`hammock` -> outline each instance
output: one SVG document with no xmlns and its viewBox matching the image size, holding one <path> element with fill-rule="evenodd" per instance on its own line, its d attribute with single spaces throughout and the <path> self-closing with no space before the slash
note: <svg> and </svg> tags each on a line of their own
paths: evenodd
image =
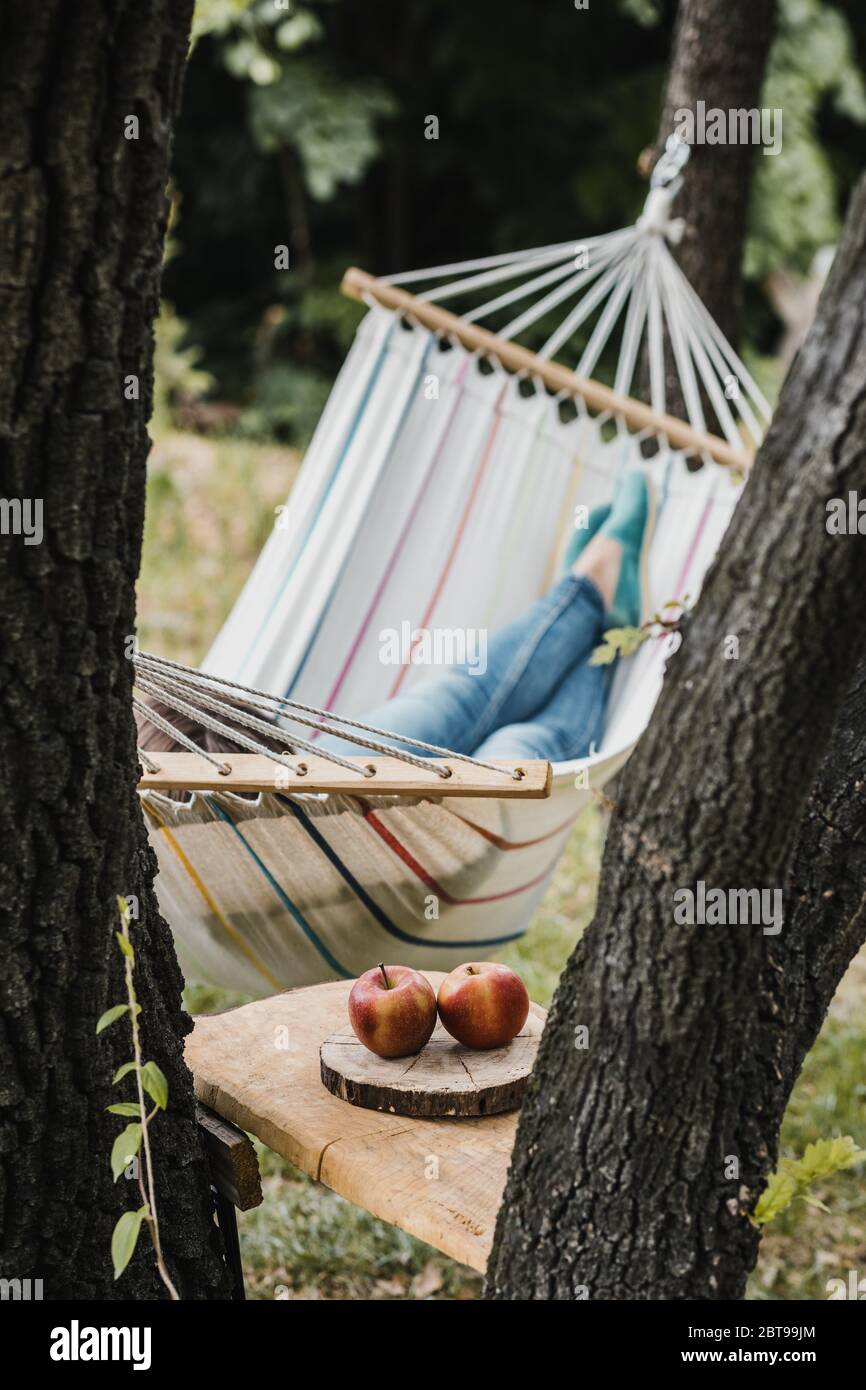
<svg viewBox="0 0 866 1390">
<path fill-rule="evenodd" d="M 294 489 L 240 597 L 202 666 L 210 677 L 351 718 L 437 672 L 411 659 L 392 666 L 382 659 L 384 636 L 398 637 L 404 658 L 420 651 L 421 635 L 497 629 L 518 614 L 556 578 L 577 512 L 608 500 L 622 470 L 641 460 L 654 482 L 660 507 L 649 560 L 653 604 L 695 596 L 732 515 L 750 459 L 771 414 L 762 394 L 685 279 L 667 246 L 680 229 L 669 217 L 683 153 L 674 146 L 661 162 L 640 221 L 610 235 L 378 279 L 350 270 L 343 286 L 369 306 L 319 423 Z M 356 975 L 381 958 L 447 971 L 469 956 L 483 958 L 522 934 L 545 890 L 579 811 L 625 761 L 648 720 L 661 685 L 669 642 L 660 638 L 618 664 L 601 748 L 581 762 L 555 764 L 549 798 L 440 796 L 433 776 L 429 793 L 377 796 L 360 775 L 345 791 L 268 793 L 250 799 L 229 791 L 199 790 L 179 801 L 152 787 L 141 794 L 159 864 L 158 895 L 187 976 L 255 994 Z M 689 421 L 665 413 L 670 379 L 678 381 Z M 575 373 L 553 361 L 570 343 L 580 353 Z M 648 378 L 648 405 L 629 397 L 644 372 Z M 611 386 L 592 379 L 607 368 Z"/>
</svg>

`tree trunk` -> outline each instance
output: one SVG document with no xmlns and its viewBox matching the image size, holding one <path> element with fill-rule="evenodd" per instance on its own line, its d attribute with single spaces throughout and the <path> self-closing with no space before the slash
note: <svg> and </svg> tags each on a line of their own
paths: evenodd
<svg viewBox="0 0 866 1390">
<path fill-rule="evenodd" d="M 866 940 L 866 659 L 861 660 L 850 686 L 801 820 L 786 892 L 788 945 L 796 964 L 789 972 L 791 982 L 787 998 L 785 1073 L 795 1078 L 821 1027 L 838 984 L 848 964 Z"/>
<path fill-rule="evenodd" d="M 152 388 L 153 318 L 157 311 L 165 224 L 169 134 L 179 102 L 193 0 L 6 1 L 0 21 L 0 472 L 5 497 L 41 503 L 44 532 L 0 537 L 0 689 L 0 1009 L 0 1260 L 5 1278 L 42 1278 L 46 1298 L 164 1298 L 147 1238 L 120 1282 L 114 1282 L 108 1243 L 118 1215 L 141 1204 L 137 1183 L 111 1179 L 108 1153 L 125 1120 L 104 1114 L 107 1103 L 133 1099 L 131 1080 L 112 1088 L 113 1069 L 132 1054 L 126 1020 L 95 1037 L 99 1014 L 124 998 L 116 894 L 139 900 L 139 920 L 132 923 L 144 1048 L 169 1078 L 169 1108 L 152 1125 L 157 1198 L 167 1264 L 183 1298 L 226 1297 L 228 1284 L 193 1112 L 191 1080 L 182 1059 L 182 1035 L 192 1026 L 181 1005 L 181 978 L 168 928 L 159 915 L 152 887 L 154 872 L 135 792 L 138 773 L 131 705 L 129 639 L 135 628 L 134 583 L 139 567 Z"/>
<path fill-rule="evenodd" d="M 776 21 L 776 0 L 753 0 L 748 4 L 731 5 L 729 0 L 680 0 L 656 154 L 677 125 L 677 112 L 696 109 L 698 100 L 722 111 L 759 108 L 767 59 Z M 675 256 L 692 285 L 731 343 L 738 344 L 742 295 L 741 266 L 748 211 L 748 195 L 754 149 L 750 144 L 709 145 L 694 143 L 681 187 L 674 211 L 685 219 L 686 229 Z M 672 399 L 668 407 L 675 414 L 684 414 L 682 404 Z"/>
<path fill-rule="evenodd" d="M 866 487 L 866 179 L 856 191 L 816 322 L 786 382 L 777 414 L 646 731 L 627 767 L 605 850 L 597 915 L 566 967 L 555 998 L 526 1102 L 488 1270 L 487 1292 L 494 1298 L 708 1299 L 741 1298 L 759 1239 L 747 1218 L 776 1160 L 781 1119 L 802 1058 L 849 957 L 863 938 L 862 879 L 850 881 L 843 856 L 852 844 L 863 864 L 862 735 L 854 767 L 846 763 L 863 713 L 863 669 L 842 707 L 842 739 L 828 752 L 810 801 L 809 793 L 866 638 L 862 537 L 828 534 L 826 502 Z M 681 925 L 673 915 L 677 889 L 781 889 L 799 836 L 794 885 L 779 935 L 765 934 L 762 925 Z M 853 802 L 841 811 L 840 767 Z M 576 1026 L 587 1026 L 589 1047 L 579 1050 Z"/>
</svg>

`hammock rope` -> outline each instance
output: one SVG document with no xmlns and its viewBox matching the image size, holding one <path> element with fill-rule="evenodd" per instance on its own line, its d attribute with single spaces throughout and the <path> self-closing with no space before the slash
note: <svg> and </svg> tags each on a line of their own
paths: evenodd
<svg viewBox="0 0 866 1390">
<path fill-rule="evenodd" d="M 361 776 L 372 779 L 376 769 L 361 767 L 336 753 L 282 729 L 278 723 L 262 719 L 239 707 L 227 692 L 234 691 L 261 708 L 275 707 L 275 715 L 350 741 L 380 755 L 392 757 L 427 772 L 431 771 L 445 781 L 452 775 L 450 769 L 381 741 L 390 738 L 423 750 L 435 758 L 449 758 L 520 781 L 525 775 L 522 769 L 480 759 L 291 700 L 233 682 L 145 652 L 137 652 L 133 659 L 136 687 L 213 732 L 218 733 L 257 754 L 271 758 L 299 777 L 305 775 L 305 765 L 296 766 L 262 740 L 251 739 L 207 711 L 221 712 L 229 719 L 270 739 L 285 742 L 286 746 L 323 758 Z M 204 757 L 225 776 L 232 771 L 227 764 L 219 762 L 147 704 L 133 697 L 134 707 L 170 737 L 191 751 Z M 159 771 L 143 760 L 149 771 Z M 189 696 L 199 703 L 191 705 Z"/>
<path fill-rule="evenodd" d="M 295 776 L 304 776 L 303 769 L 296 766 L 286 757 L 263 744 L 247 737 L 238 730 L 215 718 L 199 707 L 191 704 L 178 695 L 177 688 L 137 677 L 137 682 L 141 690 L 171 704 L 177 712 L 184 714 L 205 729 L 220 734 L 250 751 L 267 757 L 283 766 Z M 261 724 L 265 728 L 264 721 L 256 721 L 237 710 L 232 716 L 235 722 L 250 726 Z M 219 771 L 226 776 L 231 769 L 228 764 L 223 764 Z M 203 700 L 207 704 L 217 703 Z"/>
<path fill-rule="evenodd" d="M 152 774 L 158 774 L 161 770 L 160 765 L 154 762 L 146 752 L 142 749 L 138 747 L 137 752 L 140 761 L 147 771 Z M 146 712 L 146 707 L 139 701 L 133 698 L 133 708 L 137 709 L 141 712 Z"/>
<path fill-rule="evenodd" d="M 176 740 L 189 751 L 206 759 L 222 775 L 226 775 L 230 770 L 226 764 L 222 763 L 213 757 L 151 707 L 133 695 L 132 703 L 134 709 L 147 718 L 167 736 Z M 160 772 L 160 766 L 148 758 L 143 749 L 138 748 L 138 756 L 150 772 Z"/>
<path fill-rule="evenodd" d="M 577 301 L 533 355 L 542 381 L 568 395 L 568 388 L 544 373 L 548 362 L 556 370 L 555 355 L 598 315 L 574 370 L 572 394 L 581 399 L 581 385 L 597 386 L 591 379 L 610 340 L 624 318 L 613 390 L 623 405 L 596 409 L 601 419 L 612 416 L 620 426 L 630 423 L 639 436 L 654 432 L 664 444 L 666 338 L 673 357 L 671 365 L 680 382 L 689 424 L 697 437 L 693 451 L 722 462 L 735 462 L 730 452 L 758 447 L 772 411 L 751 374 L 726 340 L 678 266 L 669 245 L 682 237 L 683 220 L 671 217 L 671 203 L 681 183 L 689 148 L 674 134 L 656 166 L 643 212 L 634 226 L 584 240 L 371 279 L 350 271 L 343 283 L 347 292 L 390 307 L 429 330 L 453 337 L 455 329 L 424 311 L 514 279 L 521 280 L 489 300 L 456 311 L 464 328 L 463 345 L 496 359 L 496 343 L 470 341 L 472 329 L 520 301 L 532 300 L 503 327 L 487 329 L 502 346 L 500 365 L 531 377 L 535 372 L 506 350 L 512 345 L 528 356 L 517 340 L 549 313 L 573 299 Z M 630 398 L 644 343 L 648 364 L 651 406 L 657 425 L 633 423 L 645 417 L 645 409 Z M 728 451 L 711 450 L 704 401 L 709 401 Z M 413 292 L 411 302 L 398 305 L 388 290 L 446 280 Z M 577 252 L 586 253 L 582 266 Z"/>
</svg>

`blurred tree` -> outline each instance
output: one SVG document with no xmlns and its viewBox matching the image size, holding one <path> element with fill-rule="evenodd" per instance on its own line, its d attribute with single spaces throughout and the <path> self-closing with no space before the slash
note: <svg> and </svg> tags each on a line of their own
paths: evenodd
<svg viewBox="0 0 866 1390">
<path fill-rule="evenodd" d="M 705 110 L 749 110 L 759 108 L 770 45 L 775 27 L 777 0 L 752 0 L 752 4 L 732 7 L 724 0 L 680 0 L 658 142 L 660 153 L 669 134 L 681 123 L 683 111 L 694 112 L 700 102 Z M 749 143 L 706 144 L 697 141 L 691 145 L 682 188 L 676 199 L 676 213 L 685 220 L 684 237 L 673 253 L 696 291 L 731 343 L 739 345 L 742 290 L 741 262 L 746 232 L 752 164 L 757 150 Z M 668 385 L 668 408 L 678 416 L 686 413 L 674 370 Z"/>
<path fill-rule="evenodd" d="M 652 109 L 664 61 L 666 35 L 662 29 L 645 30 L 618 7 L 582 14 L 567 6 L 551 8 L 541 24 L 516 0 L 462 5 L 453 0 L 374 0 L 362 8 L 337 1 L 303 6 L 317 21 L 291 51 L 278 45 L 272 5 L 249 5 L 240 17 L 222 5 L 205 7 L 188 83 L 189 120 L 179 135 L 174 172 L 180 192 L 179 255 L 167 271 L 167 290 L 223 390 L 247 400 L 249 427 L 296 437 L 310 426 L 358 321 L 358 307 L 345 301 L 337 289 L 344 266 L 355 261 L 380 272 L 563 238 L 563 226 L 583 235 L 629 219 L 638 211 L 645 191 L 633 170 L 644 137 L 639 112 Z M 337 141 L 317 118 L 317 87 L 342 93 L 349 106 Z M 301 271 L 274 273 L 272 247 L 292 238 L 291 226 L 301 229 Z M 286 110 L 287 73 L 297 85 L 297 107 Z M 439 117 L 438 139 L 425 139 L 426 117 Z M 292 418 L 301 391 L 308 402 L 302 421 Z"/>
<path fill-rule="evenodd" d="M 367 0 L 363 7 L 340 0 L 306 0 L 285 13 L 266 0 L 200 0 L 187 88 L 187 116 L 177 138 L 174 167 L 180 202 L 179 255 L 166 272 L 167 291 L 220 392 L 246 404 L 245 427 L 301 441 L 308 434 L 357 322 L 358 310 L 337 292 L 342 269 L 354 262 L 381 273 L 607 231 L 636 217 L 647 189 L 635 172 L 638 153 L 655 139 L 675 8 L 673 0 L 621 0 L 579 12 L 567 3 L 527 8 L 523 0 Z M 779 158 L 759 158 L 747 253 L 748 272 L 761 281 L 771 267 L 806 268 L 823 243 L 832 238 L 861 160 L 866 13 L 852 0 L 780 0 L 780 24 L 763 101 L 785 106 L 785 142 Z M 746 296 L 746 342 L 750 350 L 772 351 L 779 330 L 772 309 L 754 284 Z M 285 241 L 293 248 L 295 270 L 275 273 L 272 246 Z M 425 139 L 425 119 L 433 113 L 439 120 L 438 139 Z M 742 11 L 749 26 L 767 0 Z"/>
<path fill-rule="evenodd" d="M 866 87 L 850 26 L 842 13 L 822 0 L 779 0 L 778 33 L 771 52 L 762 103 L 783 113 L 783 140 L 779 155 L 757 160 L 745 269 L 750 279 L 761 279 L 778 268 L 806 272 L 823 246 L 837 242 L 846 192 L 866 156 Z M 853 137 L 847 146 L 848 157 L 854 156 L 851 169 L 840 178 L 840 165 L 845 163 L 846 145 L 821 128 L 830 116 Z"/>
<path fill-rule="evenodd" d="M 192 1026 L 180 1003 L 182 982 L 169 929 L 159 914 L 153 887 L 155 868 L 135 791 L 138 775 L 129 661 L 144 510 L 147 425 L 152 403 L 153 318 L 158 305 L 170 132 L 179 102 L 192 0 L 90 0 L 84 13 L 60 0 L 9 0 L 2 9 L 0 55 L 0 287 L 5 331 L 0 339 L 0 471 L 4 497 L 37 499 L 44 516 L 38 543 L 6 535 L 0 548 L 2 702 L 0 706 L 0 1078 L 0 1244 L 4 1277 L 42 1279 L 46 1298 L 157 1298 L 166 1296 L 145 1239 L 119 1283 L 114 1281 L 109 1243 L 118 1216 L 141 1205 L 137 1182 L 113 1182 L 108 1157 L 123 1124 L 105 1106 L 130 1097 L 110 1082 L 131 1048 L 123 1023 L 96 1037 L 96 1019 L 126 996 L 117 942 L 119 893 L 138 904 L 132 931 L 145 1053 L 169 1079 L 169 1107 L 154 1125 L 151 1138 L 163 1251 L 182 1298 L 226 1298 L 229 1286 L 195 1119 L 191 1076 L 184 1065 L 182 1036 Z"/>
</svg>

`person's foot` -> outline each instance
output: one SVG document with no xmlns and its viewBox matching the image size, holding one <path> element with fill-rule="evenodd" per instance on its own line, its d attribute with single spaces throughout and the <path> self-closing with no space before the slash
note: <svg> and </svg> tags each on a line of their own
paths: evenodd
<svg viewBox="0 0 866 1390">
<path fill-rule="evenodd" d="M 607 627 L 638 627 L 649 615 L 649 593 L 647 569 L 647 558 L 655 520 L 655 499 L 651 484 L 643 471 L 635 469 L 622 478 L 615 493 L 609 515 L 602 525 L 598 534 L 618 543 L 622 549 L 620 572 L 610 609 L 605 621 Z"/>
<path fill-rule="evenodd" d="M 587 526 L 576 530 L 569 542 L 564 556 L 564 571 L 569 571 L 574 568 L 583 552 L 589 543 L 598 532 L 612 511 L 609 503 L 595 508 L 590 511 L 587 521 Z"/>
</svg>

